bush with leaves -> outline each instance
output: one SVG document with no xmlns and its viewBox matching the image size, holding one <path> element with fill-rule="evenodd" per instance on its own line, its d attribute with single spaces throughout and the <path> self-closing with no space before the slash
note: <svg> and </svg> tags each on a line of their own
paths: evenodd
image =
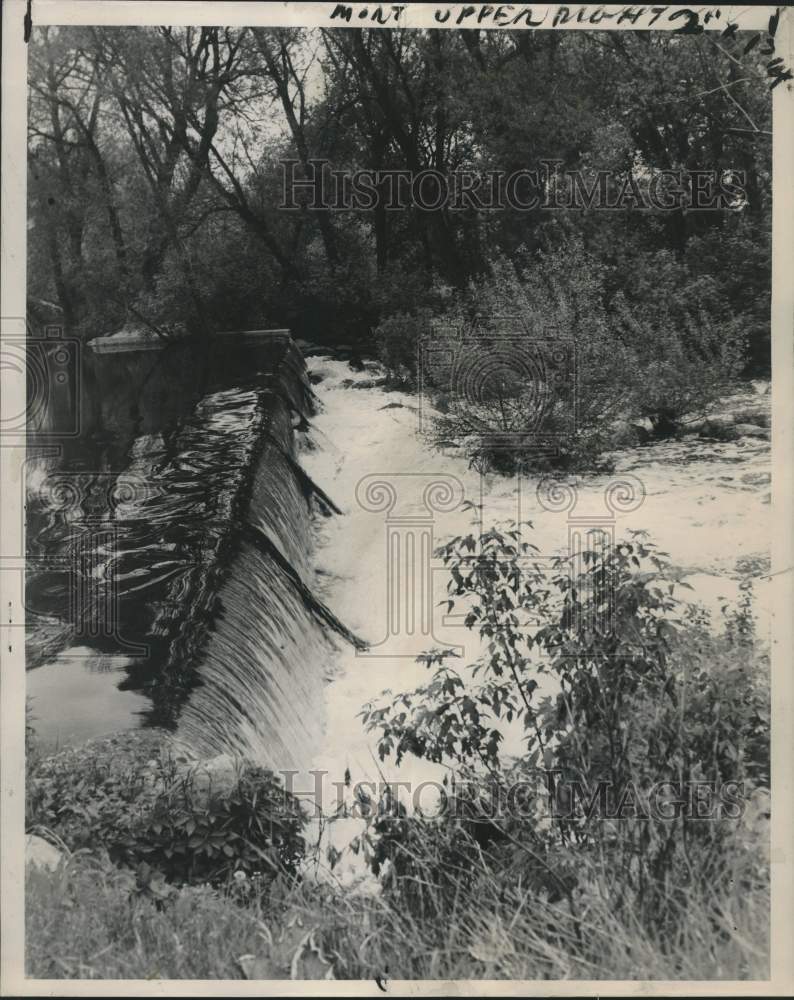
<svg viewBox="0 0 794 1000">
<path fill-rule="evenodd" d="M 688 308 L 668 302 L 629 303 L 621 293 L 611 303 L 610 311 L 614 326 L 626 344 L 631 344 L 624 377 L 631 388 L 628 405 L 633 416 L 650 419 L 656 437 L 670 436 L 680 431 L 682 419 L 705 415 L 718 399 L 731 390 L 744 365 L 745 345 L 739 322 L 733 318 L 714 318 L 704 305 Z"/>
<path fill-rule="evenodd" d="M 414 385 L 417 377 L 417 361 L 420 342 L 426 336 L 431 324 L 431 312 L 423 307 L 412 313 L 398 312 L 383 320 L 374 330 L 375 348 L 390 380 L 396 383 Z"/>
<path fill-rule="evenodd" d="M 248 764 L 241 764 L 231 787 L 208 791 L 196 786 L 194 772 L 182 775 L 159 794 L 153 808 L 114 848 L 120 859 L 129 863 L 145 862 L 164 874 L 168 880 L 189 883 L 225 883 L 234 872 L 242 871 L 247 877 L 263 875 L 272 878 L 280 874 L 294 875 L 303 856 L 304 844 L 302 833 L 304 818 L 297 800 L 288 794 L 270 771 Z"/>
<path fill-rule="evenodd" d="M 437 355 L 452 358 L 451 365 L 422 372 L 424 385 L 435 388 L 442 413 L 433 432 L 437 443 L 461 445 L 474 467 L 513 473 L 517 467 L 587 469 L 603 466 L 602 453 L 616 446 L 610 427 L 616 422 L 648 417 L 659 437 L 677 432 L 683 416 L 701 413 L 725 393 L 743 365 L 743 341 L 738 323 L 712 314 L 713 294 L 703 296 L 696 308 L 685 301 L 667 303 L 664 308 L 609 292 L 610 269 L 591 255 L 575 235 L 557 247 L 538 253 L 516 252 L 512 261 L 500 257 L 491 263 L 491 274 L 473 281 L 438 321 L 428 340 Z"/>
<path fill-rule="evenodd" d="M 424 358 L 449 359 L 449 365 L 427 363 L 423 372 L 424 386 L 435 391 L 441 412 L 433 435 L 438 444 L 460 444 L 474 467 L 509 472 L 524 464 L 534 467 L 593 465 L 607 443 L 602 434 L 606 422 L 624 411 L 629 392 L 623 378 L 625 347 L 611 330 L 603 304 L 603 268 L 588 257 L 581 245 L 574 242 L 569 247 L 544 254 L 518 253 L 513 262 L 501 257 L 492 262 L 489 275 L 471 282 L 465 293 L 455 298 L 429 335 Z M 558 452 L 551 460 L 542 456 L 537 444 L 551 438 Z"/>
<path fill-rule="evenodd" d="M 53 755 L 27 754 L 26 803 L 26 831 L 55 834 L 71 851 L 108 847 L 138 825 L 153 807 L 158 795 L 166 783 L 174 778 L 175 764 L 160 755 L 162 735 L 152 730 L 142 730 L 63 749 Z"/>
<path fill-rule="evenodd" d="M 644 921 L 676 923 L 685 911 L 687 893 L 728 876 L 743 836 L 740 818 L 744 798 L 769 781 L 769 704 L 765 656 L 754 635 L 747 590 L 738 609 L 725 608 L 725 629 L 715 633 L 705 612 L 679 598 L 677 576 L 668 559 L 640 531 L 617 545 L 597 545 L 573 559 L 559 559 L 551 570 L 536 559 L 536 550 L 515 526 L 455 538 L 438 552 L 450 570 L 448 607 L 464 604 L 466 626 L 479 634 L 484 652 L 475 662 L 456 670 L 446 649 L 434 651 L 422 658 L 432 672 L 429 683 L 363 708 L 365 725 L 379 734 L 380 757 L 412 755 L 447 763 L 470 787 L 498 786 L 507 795 L 517 780 L 537 789 L 528 809 L 501 811 L 491 841 L 519 857 L 529 855 L 547 876 L 565 886 L 577 865 L 595 863 L 601 890 L 616 908 L 627 907 Z M 521 759 L 508 765 L 500 753 L 506 726 L 522 724 L 527 748 Z M 747 891 L 762 883 L 767 874 L 759 866 L 742 876 Z M 687 796 L 701 797 L 704 790 L 712 797 L 704 804 L 686 802 Z M 391 835 L 390 857 L 400 852 Z M 417 877 L 409 865 L 404 878 Z"/>
<path fill-rule="evenodd" d="M 106 850 L 114 862 L 157 873 L 171 882 L 224 884 L 235 871 L 262 878 L 263 885 L 278 874 L 294 875 L 304 851 L 302 832 L 305 820 L 297 800 L 287 792 L 270 771 L 240 762 L 229 780 L 208 787 L 202 769 L 174 756 L 157 732 L 143 730 L 74 747 L 35 761 L 28 772 L 26 791 L 26 830 L 54 836 L 70 850 Z"/>
</svg>

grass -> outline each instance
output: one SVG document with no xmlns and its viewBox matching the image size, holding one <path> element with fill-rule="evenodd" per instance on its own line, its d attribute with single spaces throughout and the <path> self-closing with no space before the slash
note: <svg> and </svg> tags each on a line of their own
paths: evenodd
<svg viewBox="0 0 794 1000">
<path fill-rule="evenodd" d="M 709 892 L 690 894 L 675 937 L 650 933 L 630 911 L 618 914 L 594 884 L 578 893 L 575 919 L 565 903 L 550 903 L 519 878 L 507 881 L 489 870 L 461 874 L 453 892 L 435 900 L 444 917 L 422 917 L 389 895 L 354 895 L 333 886 L 284 881 L 271 889 L 267 899 L 236 900 L 234 888 L 181 887 L 164 902 L 150 897 L 137 888 L 134 877 L 85 852 L 67 856 L 55 872 L 28 870 L 26 922 L 28 975 L 36 978 L 125 979 L 231 979 L 250 978 L 425 979 L 768 979 L 768 885 L 759 884 L 751 892 L 735 889 L 740 880 L 727 878 Z M 433 894 L 430 871 L 424 889 Z"/>
<path fill-rule="evenodd" d="M 184 781 L 162 733 L 126 734 L 40 759 L 31 733 L 28 746 L 27 829 L 53 840 L 63 853 L 56 871 L 28 869 L 26 905 L 27 973 L 38 979 L 248 979 L 765 980 L 769 977 L 769 904 L 766 672 L 743 628 L 748 615 L 736 613 L 724 637 L 709 641 L 704 631 L 691 632 L 681 655 L 709 664 L 687 686 L 686 748 L 704 776 L 717 747 L 734 753 L 712 765 L 714 774 L 750 776 L 743 816 L 688 821 L 636 818 L 544 828 L 535 815 L 505 816 L 496 836 L 484 837 L 465 818 L 411 819 L 397 811 L 376 812 L 359 844 L 379 877 L 378 892 L 356 893 L 334 882 L 294 876 L 295 865 L 276 864 L 272 853 L 246 853 L 273 842 L 273 822 L 248 809 L 232 810 L 228 803 L 255 804 L 269 787 L 262 776 L 238 777 L 225 798 L 196 801 L 190 809 L 171 792 Z M 656 760 L 656 779 L 669 767 L 667 743 L 658 739 L 655 759 L 647 748 L 641 763 Z M 210 847 L 224 864 L 196 867 L 195 858 Z M 184 871 L 169 860 L 178 847 L 193 860 Z M 635 721 L 647 735 L 656 716 L 637 712 Z M 118 849 L 120 830 L 141 850 Z M 298 825 L 291 835 L 303 851 Z"/>
<path fill-rule="evenodd" d="M 77 855 L 63 862 L 55 873 L 28 868 L 26 890 L 27 976 L 48 979 L 152 979 L 241 978 L 238 956 L 261 948 L 260 918 L 256 909 L 238 907 L 207 887 L 183 887 L 165 906 L 131 891 L 127 874 L 89 857 Z"/>
</svg>

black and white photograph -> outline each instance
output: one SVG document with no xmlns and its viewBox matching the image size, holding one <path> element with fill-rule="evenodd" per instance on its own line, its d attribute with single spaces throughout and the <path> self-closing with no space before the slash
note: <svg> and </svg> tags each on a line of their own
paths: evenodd
<svg viewBox="0 0 794 1000">
<path fill-rule="evenodd" d="M 794 862 L 791 711 L 794 418 L 794 13 L 789 6 L 71 2 L 9 0 L 3 11 L 2 463 L 2 995 L 602 995 L 784 995 L 794 988 L 791 942 Z"/>
</svg>

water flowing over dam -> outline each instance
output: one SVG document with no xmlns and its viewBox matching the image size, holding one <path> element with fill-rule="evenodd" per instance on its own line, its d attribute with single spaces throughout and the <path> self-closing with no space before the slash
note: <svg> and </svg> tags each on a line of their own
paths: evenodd
<svg viewBox="0 0 794 1000">
<path fill-rule="evenodd" d="M 181 342 L 154 350 L 84 350 L 82 384 L 64 401 L 53 383 L 42 417 L 29 435 L 26 604 L 28 611 L 28 673 L 38 728 L 69 738 L 68 709 L 49 680 L 80 672 L 112 673 L 121 692 L 136 692 L 137 722 L 171 727 L 179 742 L 201 757 L 237 753 L 278 770 L 305 766 L 322 730 L 324 685 L 337 644 L 356 640 L 312 592 L 312 517 L 337 515 L 336 506 L 301 468 L 295 440 L 308 426 L 314 403 L 303 359 L 286 333 L 220 336 L 203 348 Z M 108 732 L 99 702 L 94 729 L 82 725 L 82 737 Z M 38 668 L 49 670 L 48 685 L 35 686 Z M 79 417 L 78 436 L 58 434 Z"/>
</svg>

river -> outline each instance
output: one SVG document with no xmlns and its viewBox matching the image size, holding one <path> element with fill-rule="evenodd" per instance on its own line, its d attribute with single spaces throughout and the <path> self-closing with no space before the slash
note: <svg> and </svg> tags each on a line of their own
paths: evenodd
<svg viewBox="0 0 794 1000">
<path fill-rule="evenodd" d="M 759 633 L 768 636 L 770 452 L 763 436 L 721 443 L 692 436 L 615 453 L 614 473 L 578 479 L 563 506 L 538 496 L 538 477 L 480 476 L 455 451 L 432 448 L 422 430 L 433 415 L 427 401 L 414 394 L 387 390 L 374 363 L 356 372 L 345 361 L 317 354 L 304 361 L 284 338 L 236 338 L 201 355 L 183 347 L 91 357 L 80 392 L 81 434 L 48 440 L 47 433 L 65 425 L 54 397 L 39 428 L 28 461 L 28 694 L 37 731 L 46 746 L 64 745 L 139 725 L 166 726 L 196 757 L 241 756 L 290 774 L 293 787 L 330 813 L 350 795 L 345 781 L 436 782 L 445 768 L 407 759 L 399 770 L 380 760 L 358 713 L 385 689 L 413 689 L 427 674 L 415 656 L 432 647 L 455 646 L 466 663 L 480 654 L 478 641 L 445 605 L 447 572 L 433 555 L 435 546 L 453 536 L 508 519 L 532 520 L 531 540 L 546 560 L 567 552 L 575 533 L 596 525 L 619 537 L 643 527 L 670 556 L 697 600 L 713 610 L 738 598 L 740 581 L 751 576 Z M 338 822 L 332 836 L 343 853 L 359 823 Z M 361 864 L 348 853 L 335 874 L 355 878 Z M 743 389 L 744 400 L 769 403 L 764 384 Z M 521 733 L 508 731 L 505 752 L 521 753 Z M 80 608 L 67 607 L 74 592 L 82 595 Z"/>
<path fill-rule="evenodd" d="M 427 669 L 414 661 L 417 653 L 432 647 L 456 646 L 467 663 L 481 652 L 478 639 L 445 607 L 447 573 L 435 559 L 430 562 L 431 588 L 423 590 L 419 569 L 420 537 L 428 534 L 436 545 L 478 527 L 514 519 L 534 522 L 526 537 L 548 558 L 568 553 L 571 528 L 582 522 L 613 530 L 616 538 L 643 528 L 681 570 L 681 579 L 694 589 L 681 594 L 717 613 L 724 603 L 737 601 L 741 580 L 753 576 L 754 607 L 760 637 L 769 635 L 770 455 L 768 440 L 745 437 L 727 443 L 688 437 L 616 453 L 614 474 L 577 479 L 575 508 L 549 511 L 537 500 L 538 477 L 479 476 L 456 451 L 437 452 L 421 433 L 432 413 L 417 395 L 383 389 L 376 370 L 353 372 L 345 362 L 328 358 L 308 359 L 319 403 L 312 425 L 311 450 L 302 451 L 301 462 L 342 508 L 344 517 L 325 520 L 317 529 L 314 586 L 337 615 L 373 645 L 367 651 L 344 649 L 335 662 L 334 677 L 327 691 L 325 736 L 312 765 L 323 777 L 306 781 L 307 799 L 319 800 L 330 814 L 351 797 L 343 785 L 346 771 L 354 782 L 404 782 L 412 788 L 405 802 L 432 809 L 433 791 L 445 768 L 407 757 L 399 768 L 378 759 L 375 739 L 364 731 L 359 715 L 362 705 L 386 689 L 396 692 L 412 689 L 427 677 Z M 361 825 L 348 818 L 324 834 L 341 854 L 334 877 L 354 881 L 361 873 L 361 860 L 346 847 Z M 619 483 L 636 487 L 638 480 L 644 496 L 626 512 L 605 506 L 605 491 Z M 739 395 L 740 402 L 768 401 L 765 384 L 756 384 Z M 504 743 L 505 752 L 521 753 L 521 730 L 515 726 Z M 433 608 L 430 628 L 422 630 L 420 604 Z M 482 505 L 481 516 L 463 507 L 465 499 Z M 435 504 L 428 505 L 427 489 L 436 483 Z"/>
</svg>

